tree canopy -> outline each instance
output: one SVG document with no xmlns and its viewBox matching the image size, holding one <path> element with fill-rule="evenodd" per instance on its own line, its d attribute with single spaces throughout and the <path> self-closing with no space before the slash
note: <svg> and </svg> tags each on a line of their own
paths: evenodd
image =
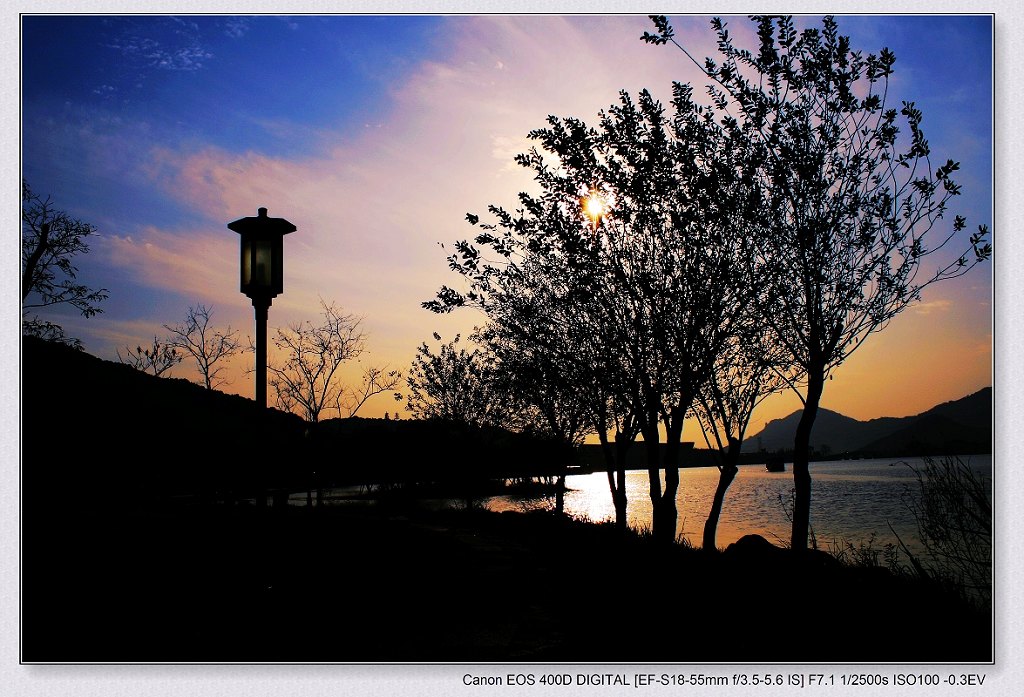
<svg viewBox="0 0 1024 697">
<path fill-rule="evenodd" d="M 965 219 L 958 215 L 947 221 L 949 201 L 962 191 L 952 177 L 960 165 L 952 159 L 933 167 L 930 147 L 922 129 L 923 114 L 911 101 L 894 108 L 888 87 L 896 57 L 887 48 L 870 55 L 854 49 L 830 16 L 820 26 L 797 31 L 791 17 L 754 16 L 759 44 L 756 50 L 738 48 L 721 19 L 712 20 L 720 56 L 697 61 L 677 39 L 665 16 L 653 16 L 656 31 L 641 38 L 653 44 L 673 43 L 704 71 L 715 120 L 744 144 L 739 164 L 744 185 L 759 203 L 739 261 L 748 265 L 757 304 L 775 345 L 787 352 L 790 364 L 806 376 L 806 387 L 800 395 L 806 405 L 794 449 L 794 469 L 797 493 L 792 542 L 794 549 L 806 548 L 811 481 L 807 469 L 809 438 L 826 378 L 868 337 L 921 297 L 922 290 L 933 283 L 961 276 L 992 253 L 985 224 L 967 237 Z M 937 253 L 959 246 L 951 261 Z M 927 257 L 937 261 L 924 271 Z"/>
<path fill-rule="evenodd" d="M 596 128 L 578 119 L 549 117 L 547 127 L 529 133 L 539 145 L 516 160 L 533 172 L 540 194 L 520 193 L 520 208 L 512 212 L 491 205 L 492 223 L 471 214 L 466 218 L 482 230 L 473 241 L 459 241 L 448 263 L 470 283 L 465 295 L 446 286 L 425 306 L 438 312 L 469 304 L 482 309 L 490 322 L 485 333 L 499 338 L 520 357 L 535 356 L 534 369 L 561 376 L 573 394 L 587 399 L 590 426 L 600 434 L 614 424 L 631 439 L 643 433 L 651 475 L 651 498 L 665 513 L 658 529 L 674 539 L 678 452 L 684 418 L 737 319 L 745 287 L 735 260 L 744 207 L 749 205 L 735 179 L 733 140 L 693 99 L 688 87 L 676 86 L 671 114 L 645 90 L 635 99 L 623 91 L 618 104 L 601 113 Z M 663 453 L 659 447 L 661 428 L 667 433 Z M 664 491 L 658 472 L 666 471 Z"/>
<path fill-rule="evenodd" d="M 75 257 L 89 252 L 89 238 L 97 233 L 95 226 L 79 220 L 56 208 L 50 197 L 43 197 L 33 192 L 27 182 L 22 181 L 22 204 L 21 279 L 23 327 L 24 333 L 82 348 L 79 340 L 67 337 L 59 324 L 30 314 L 34 310 L 59 306 L 71 306 L 87 318 L 103 311 L 98 304 L 108 297 L 106 289 L 94 289 L 77 281 L 78 268 L 73 263 Z"/>
</svg>

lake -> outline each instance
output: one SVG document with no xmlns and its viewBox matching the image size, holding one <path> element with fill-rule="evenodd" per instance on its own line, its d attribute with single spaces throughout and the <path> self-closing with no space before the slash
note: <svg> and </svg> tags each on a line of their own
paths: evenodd
<svg viewBox="0 0 1024 697">
<path fill-rule="evenodd" d="M 876 535 L 875 548 L 896 540 L 889 529 L 890 525 L 913 552 L 920 552 L 917 524 L 905 501 L 906 492 L 917 492 L 918 486 L 912 467 L 923 467 L 921 458 L 814 462 L 810 466 L 812 481 L 811 524 L 819 549 L 830 550 L 830 545 L 867 542 L 872 534 Z M 791 463 L 787 463 L 785 473 L 770 473 L 761 465 L 743 465 L 727 493 L 718 528 L 717 546 L 722 548 L 748 534 L 759 534 L 776 543 L 788 543 L 791 535 L 789 516 L 793 486 Z M 677 534 L 700 547 L 704 524 L 719 477 L 717 467 L 680 469 Z M 614 511 L 605 472 L 568 476 L 564 511 L 593 521 L 614 520 Z M 628 499 L 627 520 L 631 528 L 650 529 L 652 519 L 647 471 L 631 471 L 626 474 Z M 531 498 L 502 496 L 487 499 L 484 505 L 493 511 L 528 510 L 553 506 L 553 497 Z M 991 481 L 992 463 L 990 454 L 965 458 L 977 472 Z"/>
</svg>

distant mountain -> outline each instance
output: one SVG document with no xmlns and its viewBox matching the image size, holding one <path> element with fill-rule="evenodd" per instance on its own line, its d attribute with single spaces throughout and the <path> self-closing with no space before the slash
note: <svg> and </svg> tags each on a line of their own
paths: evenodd
<svg viewBox="0 0 1024 697">
<path fill-rule="evenodd" d="M 992 388 L 988 387 L 961 399 L 944 403 L 915 416 L 903 417 L 883 417 L 863 422 L 826 409 L 820 409 L 811 434 L 811 448 L 837 455 L 847 453 L 860 455 L 895 456 L 984 453 L 991 451 L 992 407 Z M 784 418 L 770 421 L 761 432 L 744 440 L 744 451 L 751 452 L 763 449 L 770 452 L 791 449 L 801 412 L 797 411 Z"/>
</svg>

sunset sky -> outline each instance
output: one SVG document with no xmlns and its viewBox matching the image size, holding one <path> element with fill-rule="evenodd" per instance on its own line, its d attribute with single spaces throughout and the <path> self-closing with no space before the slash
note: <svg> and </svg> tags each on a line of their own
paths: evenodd
<svg viewBox="0 0 1024 697">
<path fill-rule="evenodd" d="M 674 48 L 649 46 L 638 39 L 651 25 L 646 16 L 147 16 L 24 16 L 22 22 L 22 173 L 34 191 L 100 230 L 87 256 L 77 259 L 81 282 L 110 290 L 103 314 L 87 319 L 68 314 L 48 313 L 95 355 L 116 361 L 116 351 L 167 335 L 162 325 L 181 322 L 189 306 L 200 302 L 214 309 L 214 324 L 252 334 L 252 305 L 238 290 L 238 236 L 225 225 L 264 206 L 299 229 L 285 238 L 285 290 L 270 309 L 271 328 L 317 316 L 319 297 L 365 317 L 369 362 L 405 370 L 419 344 L 437 330 L 446 340 L 483 320 L 470 309 L 441 317 L 420 308 L 442 284 L 458 284 L 440 245 L 471 235 L 465 213 L 484 213 L 488 203 L 508 205 L 533 182 L 511 159 L 531 146 L 525 135 L 552 114 L 596 121 L 597 112 L 615 102 L 620 89 L 668 98 L 672 80 L 705 84 L 684 55 Z M 990 16 L 934 16 L 838 17 L 840 29 L 865 53 L 889 47 L 897 57 L 889 102 L 915 101 L 922 113 L 935 164 L 958 159 L 963 192 L 951 210 L 967 217 L 969 231 L 992 220 L 992 24 Z M 821 405 L 859 419 L 910 415 L 992 384 L 991 263 L 960 279 L 938 285 L 855 353 L 827 386 Z M 677 38 L 699 57 L 715 55 L 708 16 L 673 17 Z M 748 435 L 800 406 L 789 394 L 756 411 Z M 228 391 L 252 395 L 247 356 L 234 366 Z M 737 42 L 754 48 L 749 20 L 728 18 Z M 374 417 L 397 408 L 391 398 L 378 397 L 359 414 Z M 172 375 L 195 377 L 185 362 Z"/>
</svg>

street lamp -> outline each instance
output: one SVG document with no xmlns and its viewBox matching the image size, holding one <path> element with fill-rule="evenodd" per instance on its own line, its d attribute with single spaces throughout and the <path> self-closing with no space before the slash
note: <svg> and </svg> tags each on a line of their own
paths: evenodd
<svg viewBox="0 0 1024 697">
<path fill-rule="evenodd" d="M 267 330 L 268 312 L 272 299 L 283 292 L 283 235 L 296 231 L 295 226 L 284 218 L 268 218 L 266 208 L 260 207 L 257 217 L 246 217 L 228 223 L 227 227 L 241 235 L 240 290 L 251 299 L 255 311 L 256 333 L 256 375 L 255 396 L 257 404 L 265 408 L 267 403 L 266 393 L 267 381 Z"/>
</svg>

